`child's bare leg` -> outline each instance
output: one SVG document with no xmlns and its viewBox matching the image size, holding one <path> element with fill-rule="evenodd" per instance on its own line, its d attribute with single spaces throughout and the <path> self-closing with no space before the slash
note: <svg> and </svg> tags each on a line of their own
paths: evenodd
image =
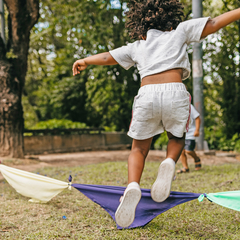
<svg viewBox="0 0 240 240">
<path fill-rule="evenodd" d="M 181 154 L 180 159 L 182 164 L 185 169 L 188 169 L 188 165 L 187 160 L 186 150 L 184 148 Z"/>
<path fill-rule="evenodd" d="M 144 168 L 146 158 L 150 148 L 152 140 L 152 138 L 148 138 L 150 139 L 143 140 L 139 140 L 133 139 L 132 147 L 131 152 L 128 159 L 128 183 L 135 182 L 140 183 L 141 176 Z"/>
<path fill-rule="evenodd" d="M 199 159 L 200 158 L 196 155 L 195 151 L 190 151 L 186 150 L 186 153 L 190 155 L 190 156 L 194 158 L 195 161 Z"/>
<path fill-rule="evenodd" d="M 172 182 L 175 172 L 175 164 L 180 156 L 185 144 L 185 134 L 182 138 L 178 138 L 172 135 L 171 133 L 167 132 L 167 133 L 169 140 L 167 148 L 167 157 L 160 165 L 157 176 L 156 180 L 152 186 L 151 191 L 151 195 L 153 200 L 157 202 L 162 202 L 166 200 L 170 194 Z"/>
<path fill-rule="evenodd" d="M 167 133 L 169 140 L 167 147 L 167 158 L 170 158 L 174 160 L 176 164 L 180 156 L 185 145 L 185 133 L 184 136 L 182 138 L 178 138 L 171 134 L 172 133 L 167 132 Z"/>
<path fill-rule="evenodd" d="M 121 202 L 116 211 L 115 215 L 115 219 L 118 225 L 122 227 L 127 227 L 131 225 L 135 218 L 135 214 L 136 208 L 141 198 L 141 190 L 139 185 L 145 162 L 145 159 L 149 151 L 150 145 L 151 147 L 152 138 L 144 140 L 133 140 L 131 152 L 128 159 L 128 185 L 121 199 Z"/>
<path fill-rule="evenodd" d="M 186 151 L 187 150 L 183 149 L 180 157 L 181 162 L 183 166 L 183 168 L 178 170 L 177 169 L 177 173 L 185 173 L 189 172 L 189 166 L 188 168 L 187 158 Z"/>
<path fill-rule="evenodd" d="M 186 149 L 186 153 L 190 155 L 190 156 L 194 158 L 195 166 L 195 170 L 200 170 L 201 168 L 201 161 L 199 157 L 197 155 L 195 151 L 187 151 Z"/>
<path fill-rule="evenodd" d="M 168 137 L 169 139 L 167 149 L 167 157 L 160 165 L 158 172 L 157 178 L 153 185 L 151 189 L 151 195 L 153 200 L 157 202 L 162 202 L 167 199 L 167 198 L 170 194 L 172 182 L 174 176 L 175 170 L 175 164 L 179 158 L 184 147 L 185 143 L 185 133 L 182 138 L 178 138 L 171 134 L 171 133 L 167 132 Z"/>
</svg>

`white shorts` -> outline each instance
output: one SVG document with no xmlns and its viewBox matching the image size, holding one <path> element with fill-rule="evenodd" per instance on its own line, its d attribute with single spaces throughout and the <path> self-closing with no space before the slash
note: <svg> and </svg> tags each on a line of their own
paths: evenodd
<svg viewBox="0 0 240 240">
<path fill-rule="evenodd" d="M 147 139 L 161 133 L 165 130 L 175 136 L 181 138 L 186 130 L 189 121 L 191 97 L 184 84 L 182 83 L 165 83 L 163 84 L 152 84 L 144 86 L 139 89 L 138 94 L 134 99 L 133 107 L 132 118 L 128 134 L 131 138 L 139 140 Z"/>
</svg>

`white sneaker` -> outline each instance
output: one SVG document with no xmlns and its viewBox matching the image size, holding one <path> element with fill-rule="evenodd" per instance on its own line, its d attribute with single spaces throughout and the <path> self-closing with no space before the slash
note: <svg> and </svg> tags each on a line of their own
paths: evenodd
<svg viewBox="0 0 240 240">
<path fill-rule="evenodd" d="M 120 226 L 124 228 L 130 226 L 134 220 L 135 218 L 135 214 L 136 208 L 141 198 L 141 190 L 139 185 L 137 182 L 133 182 L 129 184 L 126 189 L 123 196 L 121 198 L 121 202 L 117 209 L 115 213 L 115 217 L 116 223 Z"/>
<path fill-rule="evenodd" d="M 151 191 L 151 195 L 152 199 L 156 202 L 162 202 L 166 200 L 169 197 L 171 189 L 172 181 L 174 177 L 175 173 L 175 163 L 173 159 L 169 158 L 167 158 L 161 163 L 159 168 L 158 171 L 157 179 L 156 180 L 152 186 Z"/>
</svg>

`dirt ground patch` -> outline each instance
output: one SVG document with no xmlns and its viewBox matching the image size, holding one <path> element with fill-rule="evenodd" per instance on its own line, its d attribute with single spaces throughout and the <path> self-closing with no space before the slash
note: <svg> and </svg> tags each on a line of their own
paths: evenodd
<svg viewBox="0 0 240 240">
<path fill-rule="evenodd" d="M 6 165 L 27 171 L 33 171 L 40 168 L 49 167 L 67 167 L 84 165 L 89 164 L 94 164 L 107 162 L 118 161 L 127 161 L 128 157 L 130 153 L 130 150 L 118 150 L 116 151 L 97 151 L 81 152 L 73 153 L 51 154 L 28 156 L 24 159 L 18 159 L 0 158 L 1 162 Z M 208 152 L 208 155 L 202 151 L 197 151 L 197 153 L 201 159 L 203 165 L 216 165 L 228 163 L 235 163 L 240 162 L 240 155 L 238 154 L 226 152 Z M 161 162 L 166 157 L 166 152 L 158 150 L 150 150 L 146 161 L 157 161 Z M 189 156 L 188 160 L 189 164 L 193 163 L 193 159 Z M 0 180 L 4 178 L 2 176 L 0 173 Z"/>
</svg>

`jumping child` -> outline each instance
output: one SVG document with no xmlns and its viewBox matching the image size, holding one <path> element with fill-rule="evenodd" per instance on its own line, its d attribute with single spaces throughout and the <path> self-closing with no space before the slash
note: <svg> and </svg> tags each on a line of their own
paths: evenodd
<svg viewBox="0 0 240 240">
<path fill-rule="evenodd" d="M 141 78 L 141 86 L 133 104 L 133 115 L 128 135 L 133 138 L 131 152 L 128 159 L 128 184 L 115 215 L 115 219 L 118 225 L 122 227 L 129 227 L 134 220 L 136 207 L 141 198 L 140 180 L 144 167 L 146 157 L 147 157 L 153 136 L 161 133 L 166 130 L 169 140 L 167 148 L 166 158 L 160 165 L 156 180 L 151 189 L 151 195 L 153 200 L 157 202 L 162 202 L 169 196 L 175 171 L 175 165 L 183 149 L 185 142 L 185 134 L 188 123 L 190 103 L 190 95 L 182 82 L 190 76 L 190 65 L 187 52 L 187 46 L 193 42 L 198 42 L 206 37 L 240 18 L 240 8 L 221 15 L 213 19 L 206 17 L 182 22 L 183 12 L 183 5 L 177 0 L 145 0 L 141 1 L 131 0 L 128 5 L 129 9 L 127 13 L 128 21 L 126 25 L 129 29 L 131 38 L 138 40 L 111 51 L 95 55 L 82 59 L 76 61 L 73 65 L 73 75 L 78 74 L 90 65 L 112 65 L 119 64 L 127 70 L 131 67 L 136 64 Z"/>
</svg>

